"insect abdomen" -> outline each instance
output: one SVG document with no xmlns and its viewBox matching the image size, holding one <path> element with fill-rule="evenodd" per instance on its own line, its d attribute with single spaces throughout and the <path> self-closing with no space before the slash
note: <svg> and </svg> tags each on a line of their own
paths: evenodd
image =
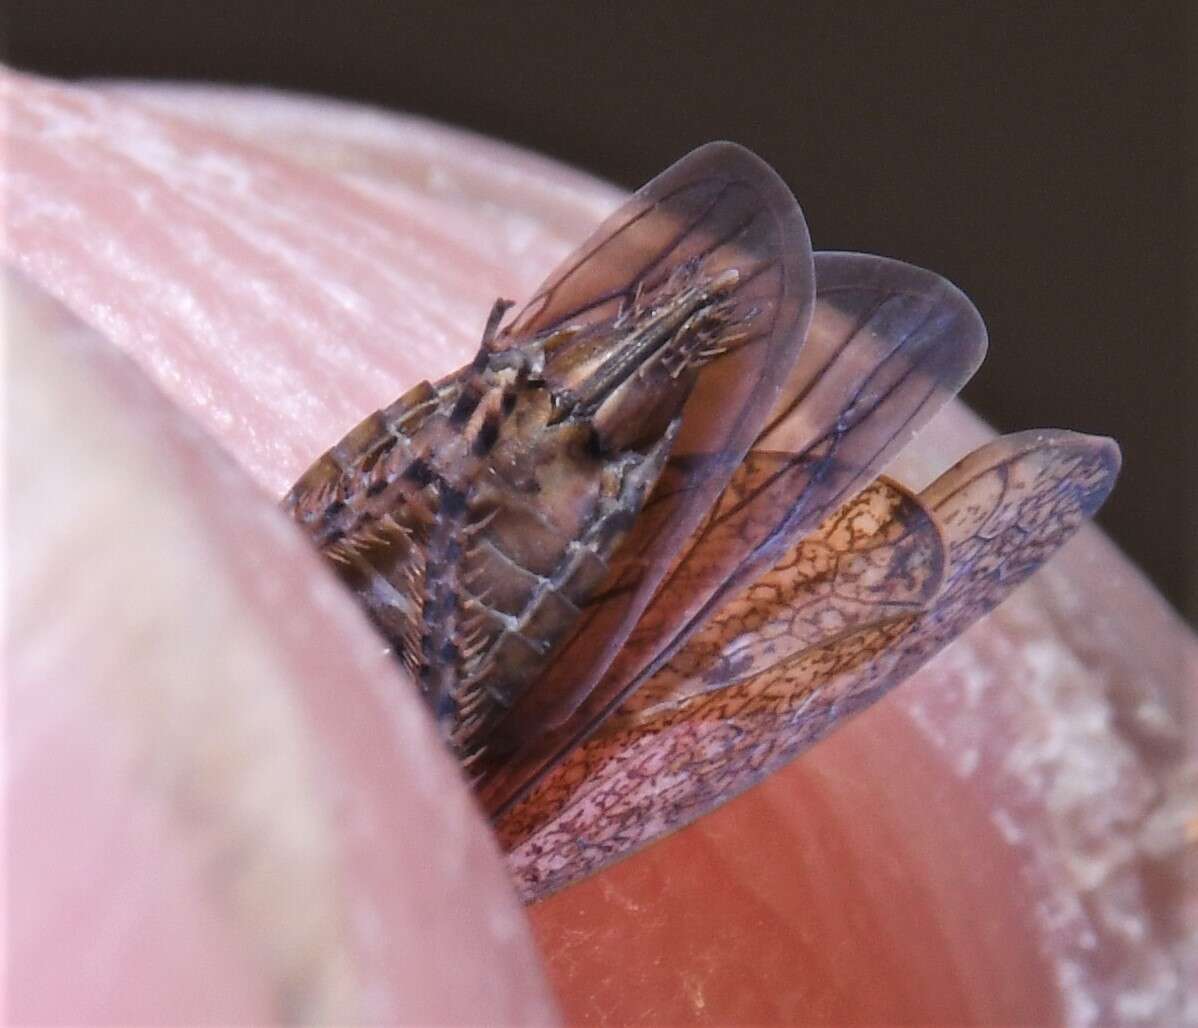
<svg viewBox="0 0 1198 1028">
<path fill-rule="evenodd" d="M 660 473 L 674 435 L 671 429 L 648 451 L 598 452 L 587 423 L 550 424 L 554 408 L 547 390 L 530 385 L 514 395 L 508 382 L 493 385 L 472 372 L 465 382 L 418 387 L 390 408 L 370 416 L 320 459 L 297 483 L 286 503 L 351 588 L 421 688 L 459 757 L 466 761 L 479 754 L 496 726 L 541 673 L 552 653 L 576 625 L 584 606 L 608 576 L 608 562 Z M 509 735 L 523 736 L 537 725 L 508 726 Z"/>
</svg>

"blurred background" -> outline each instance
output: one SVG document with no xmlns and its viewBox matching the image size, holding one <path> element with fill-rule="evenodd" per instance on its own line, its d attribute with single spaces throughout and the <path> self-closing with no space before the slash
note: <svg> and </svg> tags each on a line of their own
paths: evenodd
<svg viewBox="0 0 1198 1028">
<path fill-rule="evenodd" d="M 1194 234 L 1192 65 L 1197 45 L 1194 5 L 1184 2 L 925 5 L 887 2 L 638 3 L 634 5 L 351 2 L 211 2 L 4 0 L 3 59 L 21 69 L 70 78 L 112 76 L 250 83 L 334 95 L 456 123 L 540 151 L 632 189 L 700 142 L 728 137 L 755 149 L 778 169 L 803 204 L 817 248 L 871 251 L 930 267 L 958 283 L 982 310 L 992 337 L 989 358 L 964 395 L 997 428 L 1064 427 L 1114 436 L 1124 448 L 1124 477 L 1099 520 L 1174 604 L 1198 624 L 1198 323 L 1193 298 L 1198 280 Z"/>
</svg>

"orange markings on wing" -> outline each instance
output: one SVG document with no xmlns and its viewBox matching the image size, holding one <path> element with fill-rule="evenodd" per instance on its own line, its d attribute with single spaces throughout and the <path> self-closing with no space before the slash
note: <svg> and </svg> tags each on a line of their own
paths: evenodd
<svg viewBox="0 0 1198 1028">
<path fill-rule="evenodd" d="M 800 544 L 764 578 L 788 589 L 788 600 L 757 606 L 750 585 L 646 687 L 650 700 L 635 700 L 620 710 L 610 728 L 585 742 L 499 824 L 500 836 L 511 849 L 508 861 L 524 897 L 531 900 L 554 890 L 687 823 L 743 791 L 817 741 L 843 719 L 864 708 L 918 668 L 1043 564 L 1103 502 L 1118 475 L 1118 450 L 1111 441 L 1064 432 L 1029 432 L 997 439 L 953 468 L 915 499 L 883 481 L 866 490 L 889 511 L 870 531 L 844 534 L 861 508 L 852 500 L 825 522 L 812 545 L 835 552 L 825 574 L 796 574 L 794 561 L 808 544 Z M 726 674 L 728 685 L 703 681 L 706 675 L 724 676 L 723 661 L 741 613 L 751 608 L 777 624 L 798 624 L 785 653 L 776 661 L 758 642 L 751 672 Z M 909 586 L 881 585 L 867 567 L 870 553 L 883 560 L 903 549 L 916 573 Z M 831 636 L 822 638 L 818 627 L 821 611 L 830 615 Z M 941 584 L 918 611 L 921 588 Z M 795 601 L 802 613 L 792 621 Z M 934 570 L 943 559 L 943 577 Z"/>
</svg>

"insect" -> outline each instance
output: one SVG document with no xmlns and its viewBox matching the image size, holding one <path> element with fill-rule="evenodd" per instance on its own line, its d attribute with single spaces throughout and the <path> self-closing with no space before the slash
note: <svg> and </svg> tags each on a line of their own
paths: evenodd
<svg viewBox="0 0 1198 1028">
<path fill-rule="evenodd" d="M 804 217 L 787 187 L 767 164 L 734 143 L 713 143 L 696 150 L 642 188 L 555 271 L 523 311 L 504 324 L 508 301 L 494 304 L 473 363 L 433 384 L 423 382 L 358 425 L 300 478 L 283 502 L 363 606 L 418 686 L 496 827 L 523 896 L 532 900 L 627 853 L 742 791 L 903 679 L 1040 565 L 1104 501 L 1118 472 L 1119 451 L 1111 441 L 1059 431 L 1016 434 L 983 447 L 917 495 L 879 472 L 977 368 L 987 347 L 983 322 L 965 296 L 937 275 L 898 262 L 862 254 L 812 253 Z"/>
</svg>

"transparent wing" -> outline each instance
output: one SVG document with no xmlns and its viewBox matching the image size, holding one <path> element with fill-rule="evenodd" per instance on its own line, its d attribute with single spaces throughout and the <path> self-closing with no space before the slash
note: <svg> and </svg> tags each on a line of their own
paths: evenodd
<svg viewBox="0 0 1198 1028">
<path fill-rule="evenodd" d="M 703 369 L 683 410 L 681 429 L 672 452 L 686 457 L 673 476 L 673 490 L 656 497 L 651 517 L 637 519 L 606 588 L 585 609 L 577 628 L 541 682 L 518 702 L 496 734 L 496 748 L 509 750 L 503 762 L 485 769 L 477 789 L 492 811 L 508 800 L 542 759 L 523 752 L 528 735 L 520 726 L 563 723 L 592 691 L 632 629 L 683 544 L 695 530 L 766 423 L 805 336 L 815 298 L 810 241 L 801 212 L 783 181 L 758 157 L 731 143 L 714 143 L 698 149 L 648 184 L 604 224 L 551 278 L 501 336 L 499 346 L 562 329 L 613 321 L 643 290 L 652 290 L 688 261 L 698 265 L 706 277 L 734 267 L 739 275 L 731 299 L 747 321 L 746 337 Z"/>
<path fill-rule="evenodd" d="M 586 737 L 658 668 L 744 584 L 774 564 L 793 541 L 814 530 L 828 513 L 866 485 L 942 404 L 960 389 L 981 362 L 986 347 L 985 327 L 969 299 L 939 275 L 895 261 L 866 254 L 816 254 L 817 297 L 815 311 L 803 350 L 787 376 L 755 444 L 755 452 L 732 475 L 720 501 L 686 543 L 672 549 L 673 567 L 641 618 L 636 630 L 603 678 L 561 728 L 544 736 L 518 769 L 509 769 L 507 797 L 493 796 L 488 808 L 498 812 L 519 793 L 509 786 L 519 777 L 521 788 Z M 627 546 L 632 553 L 652 539 L 659 505 L 690 507 L 690 462 L 703 460 L 685 452 L 674 458 Z M 576 657 L 561 667 L 580 666 Z"/>
<path fill-rule="evenodd" d="M 943 587 L 921 613 L 879 607 L 875 618 L 857 618 L 848 630 L 807 646 L 799 639 L 789 656 L 777 661 L 759 658 L 761 670 L 714 691 L 692 685 L 662 689 L 655 709 L 622 710 L 613 726 L 578 747 L 499 823 L 501 835 L 510 847 L 509 862 L 526 899 L 541 896 L 692 820 L 750 786 L 817 741 L 843 719 L 878 699 L 994 606 L 1046 561 L 1106 499 L 1117 474 L 1120 454 L 1112 441 L 1058 431 L 1021 433 L 994 441 L 953 468 L 912 502 L 899 503 L 878 529 L 883 538 L 896 530 L 930 549 L 941 548 L 948 561 Z M 842 552 L 853 555 L 880 535 L 876 531 Z M 718 665 L 718 647 L 708 663 L 697 662 L 698 675 Z"/>
</svg>

